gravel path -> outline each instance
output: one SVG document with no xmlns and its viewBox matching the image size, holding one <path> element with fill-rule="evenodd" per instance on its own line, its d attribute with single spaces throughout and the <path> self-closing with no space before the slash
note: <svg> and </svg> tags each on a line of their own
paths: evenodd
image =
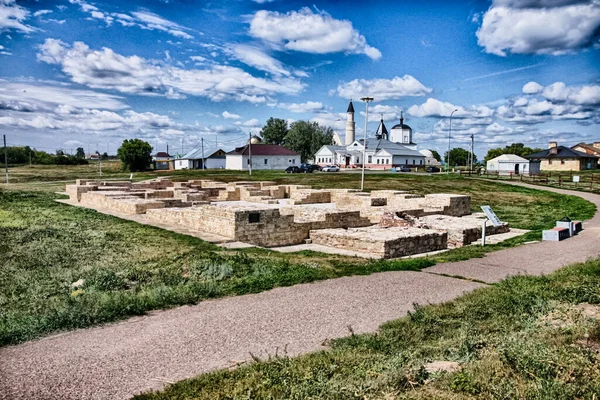
<svg viewBox="0 0 600 400">
<path fill-rule="evenodd" d="M 0 399 L 125 399 L 139 392 L 161 388 L 166 384 L 212 370 L 231 366 L 250 358 L 250 353 L 260 357 L 286 352 L 291 356 L 322 349 L 326 340 L 349 335 L 349 327 L 356 333 L 375 331 L 381 323 L 406 315 L 415 302 L 421 304 L 446 302 L 485 285 L 437 274 L 459 275 L 493 283 L 509 275 L 548 273 L 570 263 L 583 261 L 592 256 L 600 256 L 600 217 L 597 213 L 579 236 L 560 243 L 538 243 L 492 253 L 487 257 L 464 262 L 443 264 L 427 269 L 428 273 L 403 271 L 342 278 L 284 288 L 279 288 L 263 293 L 213 300 L 165 311 L 159 311 L 114 324 L 57 335 L 15 346 L 0 348 Z M 557 192 L 575 194 L 594 202 L 600 208 L 600 196 L 549 189 Z"/>
</svg>

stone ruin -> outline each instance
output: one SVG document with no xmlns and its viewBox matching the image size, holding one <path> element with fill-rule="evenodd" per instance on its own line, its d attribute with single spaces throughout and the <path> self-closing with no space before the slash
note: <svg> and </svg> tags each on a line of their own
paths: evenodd
<svg viewBox="0 0 600 400">
<path fill-rule="evenodd" d="M 470 197 L 456 194 L 431 194 L 423 196 L 403 191 L 378 190 L 367 193 L 352 189 L 314 189 L 305 185 L 281 185 L 267 181 L 242 181 L 226 183 L 209 180 L 194 180 L 178 182 L 161 178 L 148 182 L 77 180 L 75 184 L 65 186 L 71 203 L 123 216 L 137 216 L 139 221 L 166 227 L 177 227 L 221 237 L 221 242 L 240 242 L 263 247 L 277 247 L 312 243 L 330 248 L 383 258 L 395 258 L 465 246 L 481 238 L 483 216 L 470 214 Z M 497 227 L 486 223 L 486 236 L 508 232 L 508 225 Z"/>
</svg>

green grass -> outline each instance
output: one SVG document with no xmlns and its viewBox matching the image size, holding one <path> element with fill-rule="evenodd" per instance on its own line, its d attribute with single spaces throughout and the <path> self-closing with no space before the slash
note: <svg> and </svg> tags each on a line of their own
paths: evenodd
<svg viewBox="0 0 600 400">
<path fill-rule="evenodd" d="M 597 399 L 600 392 L 600 322 L 583 318 L 573 305 L 584 302 L 600 305 L 600 259 L 572 266 L 545 277 L 514 277 L 495 285 L 478 290 L 446 304 L 416 308 L 408 317 L 384 324 L 376 334 L 353 335 L 332 342 L 331 349 L 295 358 L 275 357 L 230 371 L 218 371 L 174 384 L 163 391 L 138 395 L 134 400 L 188 399 L 468 399 Z M 423 367 L 426 363 L 437 360 L 460 362 L 461 370 L 457 372 L 428 374 Z"/>
<path fill-rule="evenodd" d="M 55 332 L 91 326 L 158 309 L 193 303 L 209 298 L 257 292 L 277 287 L 345 276 L 395 270 L 418 270 L 438 262 L 464 260 L 540 237 L 540 229 L 552 226 L 557 218 L 567 215 L 574 219 L 587 219 L 594 215 L 595 206 L 579 198 L 494 183 L 442 176 L 420 176 L 404 174 L 368 174 L 365 181 L 368 189 L 402 189 L 422 193 L 448 192 L 471 194 L 473 211 L 483 204 L 491 204 L 501 218 L 516 227 L 535 230 L 529 234 L 494 246 L 470 246 L 454 250 L 432 258 L 396 261 L 368 261 L 364 259 L 311 252 L 279 253 L 265 249 L 225 250 L 195 238 L 55 202 L 58 196 L 52 192 L 64 186 L 52 180 L 77 175 L 82 167 L 54 168 L 34 168 L 36 176 L 43 175 L 43 183 L 29 176 L 23 183 L 9 185 L 7 190 L 0 188 L 0 345 L 14 344 Z M 252 179 L 291 183 L 311 184 L 315 187 L 349 187 L 360 179 L 360 175 L 336 174 L 287 175 L 277 172 L 262 172 L 253 174 Z M 233 171 L 184 171 L 173 175 L 177 180 L 203 177 L 227 181 L 248 179 L 248 175 Z M 85 282 L 80 288 L 70 286 L 81 278 Z"/>
</svg>

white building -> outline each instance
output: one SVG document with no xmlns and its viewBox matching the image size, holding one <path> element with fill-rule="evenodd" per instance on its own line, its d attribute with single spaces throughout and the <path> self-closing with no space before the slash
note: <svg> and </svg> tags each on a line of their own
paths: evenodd
<svg viewBox="0 0 600 400">
<path fill-rule="evenodd" d="M 441 166 L 441 162 L 436 159 L 433 154 L 432 151 L 427 149 L 424 149 L 419 151 L 421 154 L 425 156 L 425 165 L 430 166 L 428 165 L 435 166 Z"/>
<path fill-rule="evenodd" d="M 488 161 L 486 167 L 488 172 L 497 172 L 502 175 L 517 174 L 529 174 L 530 168 L 530 161 L 522 157 L 512 154 L 504 154 Z"/>
<path fill-rule="evenodd" d="M 231 170 L 248 170 L 250 158 L 252 160 L 252 170 L 284 170 L 290 166 L 301 166 L 300 155 L 288 149 L 278 145 L 264 144 L 252 144 L 238 148 L 226 154 L 226 169 Z"/>
<path fill-rule="evenodd" d="M 204 165 L 204 169 L 222 169 L 226 167 L 226 154 L 223 150 L 219 149 L 213 152 L 204 154 L 204 164 L 203 160 L 202 148 L 198 149 L 194 149 L 186 154 L 182 158 L 174 160 L 175 168 L 176 170 L 187 169 L 202 169 Z"/>
<path fill-rule="evenodd" d="M 414 167 L 425 166 L 426 157 L 416 150 L 416 144 L 412 142 L 412 129 L 403 123 L 403 117 L 401 117 L 400 124 L 394 126 L 390 135 L 382 119 L 376 133 L 375 138 L 367 138 L 367 144 L 365 152 L 366 160 L 365 167 L 373 169 L 388 169 L 394 167 L 405 166 Z M 323 146 L 315 155 L 315 163 L 322 166 L 332 164 L 347 168 L 363 167 L 363 143 L 364 139 L 348 141 L 349 137 L 354 139 L 355 132 L 354 113 L 354 108 L 351 100 L 347 112 L 346 145 L 331 145 Z M 397 141 L 390 138 L 397 138 Z"/>
</svg>

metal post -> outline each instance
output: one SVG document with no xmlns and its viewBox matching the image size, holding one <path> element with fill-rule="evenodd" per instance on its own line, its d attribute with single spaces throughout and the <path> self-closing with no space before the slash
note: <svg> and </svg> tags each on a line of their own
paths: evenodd
<svg viewBox="0 0 600 400">
<path fill-rule="evenodd" d="M 9 182 L 8 167 L 8 162 L 7 164 L 8 158 L 7 154 L 6 135 L 3 135 L 4 148 L 5 162 L 5 168 L 6 184 L 10 183 Z"/>
<path fill-rule="evenodd" d="M 205 160 L 204 151 L 203 138 L 201 138 L 202 157 L 202 168 L 203 170 L 207 169 L 205 167 Z"/>
<path fill-rule="evenodd" d="M 249 175 L 252 175 L 252 156 L 251 149 L 252 135 L 253 134 L 249 133 L 249 141 L 248 143 L 249 157 L 248 161 Z"/>
<path fill-rule="evenodd" d="M 364 133 L 363 151 L 362 160 L 362 166 L 361 187 L 361 191 L 364 191 L 364 181 L 365 173 L 366 155 L 367 139 L 368 119 L 368 105 L 370 101 L 374 101 L 372 97 L 364 97 L 360 99 L 366 103 L 365 131 L 364 129 Z"/>
<path fill-rule="evenodd" d="M 474 170 L 473 169 L 474 161 L 474 136 L 475 135 L 471 134 L 471 146 L 470 163 L 470 171 Z"/>
<path fill-rule="evenodd" d="M 481 245 L 484 246 L 485 246 L 486 236 L 486 225 L 487 219 L 485 219 L 483 220 L 482 229 L 482 238 Z"/>
<path fill-rule="evenodd" d="M 449 174 L 450 164 L 449 162 L 450 158 L 450 147 L 451 137 L 452 117 L 454 113 L 454 112 L 459 111 L 456 109 L 451 112 L 450 119 L 449 131 L 448 140 L 447 162 L 447 174 Z"/>
</svg>

